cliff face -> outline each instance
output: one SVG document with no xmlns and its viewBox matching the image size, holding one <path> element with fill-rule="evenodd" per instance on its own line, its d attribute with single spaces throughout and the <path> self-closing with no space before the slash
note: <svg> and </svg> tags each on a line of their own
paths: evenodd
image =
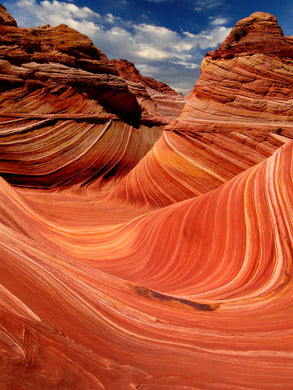
<svg viewBox="0 0 293 390">
<path fill-rule="evenodd" d="M 183 108 L 186 101 L 185 97 L 182 95 L 177 93 L 170 87 L 166 84 L 155 80 L 149 77 L 143 77 L 131 62 L 123 59 L 118 61 L 116 60 L 111 60 L 111 62 L 118 73 L 120 77 L 123 77 L 128 80 L 132 80 L 134 82 L 142 84 L 145 87 L 153 101 L 155 101 L 156 107 L 161 114 L 166 117 L 172 119 L 176 119 L 180 114 Z"/>
<path fill-rule="evenodd" d="M 182 98 L 145 84 L 134 67 L 130 66 L 128 75 L 117 68 L 84 36 L 65 26 L 18 29 L 12 17 L 0 6 L 1 37 L 0 56 L 1 69 L 0 116 L 0 355 L 0 389 L 15 389 L 179 390 L 188 389 L 292 388 L 292 333 L 293 195 L 292 50 L 292 41 L 284 36 L 274 17 L 259 12 L 236 24 L 237 30 L 246 26 L 240 37 L 232 32 L 218 50 L 207 55 L 203 62 L 201 75 L 180 116 L 171 123 L 166 114 Z M 269 42 L 269 34 L 280 43 L 275 52 L 259 43 L 260 39 Z"/>
</svg>

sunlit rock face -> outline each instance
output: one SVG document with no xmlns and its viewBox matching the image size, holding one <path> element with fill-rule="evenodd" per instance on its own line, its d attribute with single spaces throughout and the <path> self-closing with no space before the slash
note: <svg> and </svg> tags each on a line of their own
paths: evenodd
<svg viewBox="0 0 293 390">
<path fill-rule="evenodd" d="M 146 156 L 113 192 L 113 197 L 129 198 L 136 203 L 149 203 L 162 206 L 205 193 L 216 188 L 248 168 L 262 161 L 293 137 L 293 39 L 285 37 L 274 16 L 263 13 L 256 13 L 238 22 L 224 42 L 213 52 L 208 52 L 201 66 L 201 74 L 180 116 L 167 127 L 160 139 Z"/>
<path fill-rule="evenodd" d="M 293 311 L 292 267 L 293 247 L 293 143 L 291 114 L 283 115 L 286 102 L 290 104 L 292 89 L 284 80 L 282 98 L 263 93 L 262 102 L 281 101 L 274 114 L 254 117 L 247 102 L 261 95 L 259 91 L 245 92 L 230 85 L 228 74 L 232 77 L 241 61 L 237 61 L 224 78 L 230 86 L 221 89 L 222 96 L 236 94 L 233 103 L 217 101 L 209 84 L 213 82 L 215 64 L 231 66 L 232 58 L 206 56 L 200 79 L 179 117 L 171 123 L 166 108 L 172 102 L 166 93 L 165 112 L 154 97 L 162 92 L 121 76 L 104 56 L 103 71 L 99 72 L 97 62 L 91 71 L 84 65 L 68 66 L 65 61 L 23 60 L 23 45 L 17 42 L 14 54 L 0 46 L 2 88 L 0 96 L 0 349 L 0 389 L 190 390 L 197 389 L 291 389 L 293 384 L 293 342 L 292 333 Z M 15 28 L 19 35 L 26 34 L 27 29 L 17 29 L 12 17 L 0 7 L 1 33 L 5 37 Z M 250 23 L 254 28 L 276 22 L 272 16 L 258 13 L 236 24 Z M 279 58 L 285 80 L 290 80 L 290 54 Z M 273 81 L 279 73 L 258 70 L 256 74 Z M 241 109 L 237 106 L 237 91 L 248 99 Z M 251 59 L 255 54 L 247 54 L 247 73 L 252 74 Z M 140 114 L 132 125 L 130 112 Z M 252 30 L 236 42 L 254 35 Z M 266 52 L 267 59 L 278 58 Z M 209 96 L 202 93 L 204 83 Z"/>
<path fill-rule="evenodd" d="M 223 114 L 229 116 L 230 121 L 237 120 L 260 122 L 266 121 L 281 122 L 292 121 L 293 117 L 292 98 L 293 100 L 292 79 L 293 38 L 284 37 L 282 30 L 278 24 L 276 18 L 271 15 L 262 13 L 256 13 L 238 22 L 224 42 L 215 51 L 207 53 L 201 68 L 201 74 L 183 114 L 181 120 L 188 121 L 195 114 L 197 118 L 221 120 Z M 204 108 L 204 114 L 200 113 Z"/>
</svg>

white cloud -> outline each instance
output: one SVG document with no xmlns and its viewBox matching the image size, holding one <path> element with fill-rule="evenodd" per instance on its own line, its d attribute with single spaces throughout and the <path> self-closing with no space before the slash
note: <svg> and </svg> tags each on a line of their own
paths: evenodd
<svg viewBox="0 0 293 390">
<path fill-rule="evenodd" d="M 216 26 L 222 26 L 227 24 L 228 23 L 228 19 L 223 17 L 219 17 L 215 18 L 210 17 L 210 24 Z"/>
<path fill-rule="evenodd" d="M 208 31 L 204 31 L 197 35 L 198 44 L 200 48 L 204 50 L 208 49 L 212 49 L 215 48 L 224 40 L 231 30 L 231 28 L 229 27 L 220 26 Z"/>
<path fill-rule="evenodd" d="M 155 48 L 149 47 L 144 48 L 146 49 L 140 50 L 136 54 L 140 57 L 150 60 L 154 60 L 159 61 L 157 60 L 167 59 L 170 55 L 166 52 L 162 50 L 159 50 Z"/>
<path fill-rule="evenodd" d="M 112 13 L 109 13 L 105 15 L 104 20 L 108 23 L 112 24 L 116 23 L 117 24 L 121 23 L 121 18 L 119 17 L 114 16 Z"/>
<path fill-rule="evenodd" d="M 135 24 L 130 21 L 123 20 L 111 13 L 101 15 L 87 7 L 79 7 L 69 1 L 47 0 L 41 0 L 38 4 L 37 0 L 17 0 L 16 3 L 3 3 L 21 27 L 36 27 L 40 25 L 49 24 L 54 26 L 63 23 L 89 36 L 97 47 L 101 50 L 110 58 L 124 58 L 136 64 L 139 70 L 143 71 L 144 76 L 149 76 L 168 83 L 174 88 L 183 91 L 191 89 L 195 82 L 199 72 L 200 63 L 204 54 L 202 50 L 213 49 L 224 40 L 231 28 L 225 27 L 227 19 L 222 17 L 211 18 L 208 28 L 198 34 L 194 34 L 187 31 L 179 33 L 165 27 L 145 23 Z M 213 6 L 221 0 L 209 0 L 209 4 Z M 197 4 L 205 4 L 206 0 L 198 0 Z"/>
<path fill-rule="evenodd" d="M 175 42 L 177 43 L 180 39 L 179 35 L 175 32 L 171 30 L 164 27 L 157 26 L 149 24 L 134 25 L 135 31 L 135 37 L 137 41 L 141 44 L 153 45 L 154 43 L 157 48 L 163 49 L 171 46 Z"/>
<path fill-rule="evenodd" d="M 38 4 L 36 0 L 19 0 L 12 5 L 10 4 L 5 4 L 7 9 L 12 13 L 20 26 L 25 26 L 36 27 L 45 24 L 49 24 L 53 26 L 64 23 L 81 32 L 88 35 L 92 34 L 99 29 L 99 28 L 96 22 L 101 19 L 101 16 L 87 7 L 78 7 L 70 2 L 59 1 L 55 0 L 51 1 L 47 0 L 43 0 Z"/>
<path fill-rule="evenodd" d="M 180 60 L 174 61 L 174 64 L 177 64 L 182 66 L 186 68 L 187 69 L 196 69 L 200 68 L 200 65 L 195 63 L 187 62 L 189 61 L 185 61 L 182 59 L 178 59 Z"/>
<path fill-rule="evenodd" d="M 161 68 L 157 66 L 149 65 L 148 65 L 144 63 L 140 63 L 136 64 L 137 69 L 145 75 L 154 74 L 160 74 L 161 72 Z"/>
</svg>

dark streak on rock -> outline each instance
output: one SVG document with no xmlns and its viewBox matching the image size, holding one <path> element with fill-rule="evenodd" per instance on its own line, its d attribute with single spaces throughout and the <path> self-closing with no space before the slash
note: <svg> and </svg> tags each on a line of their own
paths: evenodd
<svg viewBox="0 0 293 390">
<path fill-rule="evenodd" d="M 186 299 L 180 298 L 175 297 L 163 294 L 153 290 L 147 288 L 142 286 L 134 286 L 135 290 L 137 294 L 146 298 L 162 302 L 172 302 L 181 304 L 192 308 L 196 310 L 205 311 L 215 311 L 221 305 L 217 304 L 210 304 L 194 302 Z"/>
</svg>

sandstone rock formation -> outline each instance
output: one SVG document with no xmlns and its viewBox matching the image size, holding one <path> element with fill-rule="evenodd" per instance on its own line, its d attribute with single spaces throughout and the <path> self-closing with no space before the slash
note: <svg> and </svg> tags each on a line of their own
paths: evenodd
<svg viewBox="0 0 293 390">
<path fill-rule="evenodd" d="M 292 64 L 290 39 L 283 37 L 273 16 L 257 13 L 237 24 L 250 26 L 237 42 L 243 44 L 243 50 L 236 49 L 232 55 L 209 53 L 203 62 L 201 75 L 179 118 L 170 123 L 154 96 L 167 96 L 165 108 L 178 98 L 119 76 L 113 65 L 84 37 L 64 26 L 39 28 L 32 36 L 38 36 L 40 50 L 37 57 L 24 49 L 30 29 L 18 29 L 11 16 L 0 7 L 1 35 L 6 43 L 1 47 L 0 142 L 0 388 L 7 389 L 187 390 L 200 389 L 291 389 L 293 384 L 292 335 L 293 187 Z M 262 29 L 264 36 L 268 26 L 286 47 L 288 55 L 261 52 L 249 53 L 248 38 L 257 48 L 258 31 Z M 46 62 L 41 31 L 46 30 L 47 44 L 58 39 L 58 29 L 68 30 L 68 39 L 62 45 L 76 45 L 77 54 L 63 52 L 60 48 L 47 52 L 56 59 Z M 14 33 L 23 38 L 7 49 Z M 139 113 L 135 127 L 128 122 Z M 99 54 L 99 59 L 88 53 L 89 48 Z M 267 93 L 260 86 L 260 80 L 269 87 Z M 70 44 L 70 33 L 77 38 Z M 78 56 L 79 47 L 87 48 Z"/>
<path fill-rule="evenodd" d="M 149 77 L 143 77 L 135 67 L 134 64 L 124 59 L 120 59 L 119 61 L 115 60 L 111 60 L 112 65 L 113 64 L 119 75 L 129 80 L 133 80 L 135 82 L 141 83 L 147 87 L 163 93 L 176 96 L 177 94 L 173 89 L 166 84 L 155 80 Z"/>
<path fill-rule="evenodd" d="M 80 205 L 76 199 L 71 199 L 75 213 L 66 214 L 67 206 L 62 213 L 65 217 L 63 224 L 57 223 L 38 212 L 5 182 L 1 182 L 1 285 L 2 367 L 0 378 L 2 382 L 25 388 L 28 382 L 32 388 L 76 388 L 115 389 L 140 387 L 144 389 L 167 388 L 173 389 L 196 388 L 271 388 L 272 378 L 275 386 L 289 389 L 292 382 L 292 276 L 292 178 L 291 174 L 293 141 L 275 152 L 269 159 L 243 173 L 214 192 L 167 207 L 120 225 L 99 227 L 99 212 L 93 218 L 92 225 L 85 227 L 84 216 L 78 213 Z M 52 208 L 58 203 L 53 195 L 50 199 Z"/>
<path fill-rule="evenodd" d="M 0 4 L 0 24 L 2 25 L 17 26 L 17 24 L 15 20 L 7 11 L 5 7 Z"/>
<path fill-rule="evenodd" d="M 86 185 L 99 177 L 99 183 L 124 175 L 144 156 L 161 134 L 162 126 L 166 125 L 183 106 L 182 97 L 174 92 L 171 98 L 161 92 L 156 106 L 156 98 L 150 95 L 144 84 L 120 76 L 114 66 L 101 51 L 94 46 L 90 39 L 65 25 L 55 27 L 45 26 L 34 29 L 17 27 L 16 23 L 2 6 L 1 17 L 5 24 L 0 25 L 1 42 L 0 59 L 0 113 L 2 133 L 0 171 L 5 179 L 19 185 L 46 187 L 77 183 Z M 161 96 L 166 97 L 168 108 L 177 98 L 181 101 L 172 112 L 172 116 L 164 107 L 160 109 Z"/>
<path fill-rule="evenodd" d="M 293 43 L 292 38 L 285 37 L 274 16 L 263 13 L 256 13 L 238 23 L 218 49 L 207 54 L 201 65 L 201 74 L 180 116 L 168 127 L 154 147 L 146 156 L 113 192 L 113 197 L 130 198 L 137 203 L 149 203 L 160 206 L 176 202 L 214 189 L 244 170 L 260 162 L 274 152 L 280 146 L 292 139 L 293 129 Z M 237 31 L 242 31 L 242 35 L 238 37 Z M 148 185 L 140 185 L 147 180 Z"/>
<path fill-rule="evenodd" d="M 125 79 L 134 81 L 134 82 L 143 84 L 146 88 L 148 92 L 152 99 L 156 102 L 156 106 L 161 114 L 169 118 L 176 119 L 179 115 L 183 108 L 186 100 L 182 95 L 177 93 L 170 87 L 166 84 L 155 80 L 149 77 L 143 77 L 135 67 L 134 64 L 124 59 L 120 59 L 119 61 L 115 60 L 111 60 L 111 62 L 114 66 L 120 76 L 125 78 Z"/>
</svg>

